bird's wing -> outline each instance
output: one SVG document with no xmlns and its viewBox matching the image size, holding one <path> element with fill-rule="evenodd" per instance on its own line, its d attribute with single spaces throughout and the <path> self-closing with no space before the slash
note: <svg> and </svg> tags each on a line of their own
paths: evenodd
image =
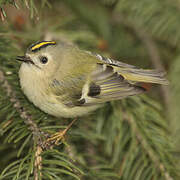
<svg viewBox="0 0 180 180">
<path fill-rule="evenodd" d="M 109 65 L 103 64 L 97 64 L 96 70 L 92 73 L 89 82 L 84 85 L 82 91 L 82 95 L 80 99 L 77 104 L 82 105 L 92 105 L 109 101 L 114 100 L 125 98 L 125 97 L 139 94 L 144 92 L 145 90 L 144 88 L 133 84 L 131 84 L 121 75 L 114 71 L 113 67 Z"/>
<path fill-rule="evenodd" d="M 150 70 L 137 68 L 136 66 L 131 65 L 118 61 L 108 58 L 106 58 L 98 54 L 90 53 L 93 55 L 97 58 L 103 63 L 107 64 L 113 67 L 114 69 L 118 74 L 123 76 L 126 80 L 134 82 L 138 82 L 153 83 L 165 85 L 168 85 L 169 83 L 167 79 L 165 77 L 166 73 L 164 71 L 160 70 Z"/>
<path fill-rule="evenodd" d="M 97 64 L 95 69 L 88 78 L 84 80 L 83 77 L 79 77 L 71 78 L 68 80 L 64 82 L 56 80 L 53 81 L 51 89 L 53 90 L 54 96 L 55 94 L 57 100 L 64 103 L 65 105 L 69 107 L 80 106 L 93 105 L 106 102 L 108 101 L 120 99 L 130 96 L 142 93 L 146 90 L 145 89 L 141 87 L 131 84 L 122 76 L 120 75 L 116 72 L 114 72 L 114 70 L 111 66 L 104 64 Z"/>
<path fill-rule="evenodd" d="M 95 70 L 91 75 L 91 78 L 88 84 L 85 84 L 85 86 L 83 86 L 82 95 L 80 101 L 79 101 L 81 105 L 89 105 L 93 104 L 102 103 L 113 100 L 121 99 L 126 97 L 143 93 L 146 89 L 142 87 L 138 82 L 153 83 L 168 85 L 168 80 L 164 77 L 166 73 L 164 71 L 154 70 L 148 70 L 140 69 L 135 66 L 120 62 L 112 59 L 106 58 L 98 54 L 90 53 L 92 52 L 86 52 L 98 59 L 97 66 Z"/>
</svg>

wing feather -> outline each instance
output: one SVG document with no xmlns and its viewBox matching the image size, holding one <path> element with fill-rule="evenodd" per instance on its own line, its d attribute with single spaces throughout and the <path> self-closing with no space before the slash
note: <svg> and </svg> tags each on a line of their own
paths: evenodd
<svg viewBox="0 0 180 180">
<path fill-rule="evenodd" d="M 81 101 L 82 99 L 84 100 L 82 105 L 90 105 L 94 104 L 108 102 L 106 101 L 121 99 L 130 96 L 142 93 L 146 90 L 145 89 L 129 83 L 125 78 L 116 72 L 114 72 L 114 70 L 111 66 L 102 64 L 97 64 L 97 67 L 94 73 L 92 73 L 91 80 L 91 84 L 89 84 L 89 88 L 88 89 L 86 84 L 86 92 L 85 89 L 83 95 L 82 93 Z M 95 93 L 93 92 L 97 92 L 97 86 L 99 91 L 94 97 L 90 95 Z M 91 85 L 93 81 L 93 86 L 91 86 Z M 95 87 L 94 89 L 92 88 Z"/>
<path fill-rule="evenodd" d="M 164 71 L 160 70 L 149 70 L 137 68 L 136 66 L 131 65 L 117 61 L 114 60 L 109 58 L 106 58 L 98 54 L 94 54 L 95 57 L 99 59 L 103 63 L 111 65 L 119 74 L 124 76 L 124 78 L 130 81 L 136 82 L 140 82 L 153 83 L 167 85 L 169 84 L 168 80 L 165 77 L 166 73 Z"/>
</svg>

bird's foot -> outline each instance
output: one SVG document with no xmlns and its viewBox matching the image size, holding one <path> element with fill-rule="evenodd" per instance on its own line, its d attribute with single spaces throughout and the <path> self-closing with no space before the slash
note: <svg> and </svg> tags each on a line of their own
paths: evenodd
<svg viewBox="0 0 180 180">
<path fill-rule="evenodd" d="M 73 124 L 77 119 L 78 118 L 75 119 L 68 125 L 66 129 L 62 130 L 61 130 L 58 132 L 54 134 L 50 137 L 47 139 L 47 144 L 51 144 L 52 145 L 53 144 L 58 145 L 59 143 L 59 141 L 64 141 L 65 138 L 64 138 L 66 134 Z"/>
</svg>

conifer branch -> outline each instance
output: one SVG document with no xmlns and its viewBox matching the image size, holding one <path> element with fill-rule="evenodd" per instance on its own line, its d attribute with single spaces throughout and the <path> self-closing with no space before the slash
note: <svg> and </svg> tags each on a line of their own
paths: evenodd
<svg viewBox="0 0 180 180">
<path fill-rule="evenodd" d="M 131 125 L 132 129 L 132 130 L 135 134 L 138 142 L 142 145 L 142 147 L 147 153 L 151 159 L 160 171 L 161 173 L 165 178 L 165 180 L 173 180 L 173 179 L 170 175 L 166 170 L 163 164 L 164 163 L 161 163 L 159 159 L 155 154 L 152 149 L 147 143 L 142 136 L 140 132 L 137 128 L 138 128 L 136 124 L 135 122 L 134 124 L 132 117 L 125 112 L 123 113 L 124 119 L 124 120 L 129 121 L 127 122 Z"/>
</svg>

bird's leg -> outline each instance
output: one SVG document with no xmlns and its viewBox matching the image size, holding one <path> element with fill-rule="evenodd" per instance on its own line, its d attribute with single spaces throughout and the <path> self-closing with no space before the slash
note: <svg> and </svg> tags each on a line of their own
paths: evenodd
<svg viewBox="0 0 180 180">
<path fill-rule="evenodd" d="M 76 117 L 67 127 L 66 129 L 62 130 L 61 130 L 58 132 L 54 134 L 49 138 L 47 140 L 48 143 L 52 144 L 52 143 L 56 145 L 57 145 L 60 140 L 64 140 L 64 137 L 67 132 L 71 127 L 73 124 L 77 119 Z"/>
</svg>

